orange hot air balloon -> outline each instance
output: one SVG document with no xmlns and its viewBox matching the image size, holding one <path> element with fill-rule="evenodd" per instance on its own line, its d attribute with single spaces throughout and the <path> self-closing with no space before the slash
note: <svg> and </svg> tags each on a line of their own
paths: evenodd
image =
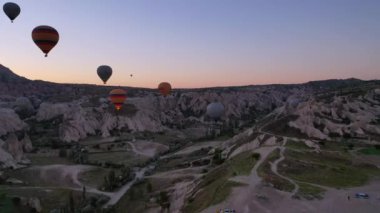
<svg viewBox="0 0 380 213">
<path fill-rule="evenodd" d="M 43 25 L 37 27 L 33 29 L 32 34 L 32 38 L 36 45 L 41 49 L 44 54 L 45 52 L 45 57 L 47 57 L 47 55 L 59 41 L 59 35 L 56 29 L 52 27 Z"/>
<path fill-rule="evenodd" d="M 163 82 L 159 84 L 158 89 L 160 93 L 164 96 L 165 96 L 169 95 L 172 89 L 171 85 L 167 82 Z"/>
<path fill-rule="evenodd" d="M 114 89 L 109 93 L 109 97 L 111 101 L 114 105 L 117 111 L 119 111 L 122 107 L 123 104 L 126 99 L 126 91 L 122 89 Z"/>
</svg>

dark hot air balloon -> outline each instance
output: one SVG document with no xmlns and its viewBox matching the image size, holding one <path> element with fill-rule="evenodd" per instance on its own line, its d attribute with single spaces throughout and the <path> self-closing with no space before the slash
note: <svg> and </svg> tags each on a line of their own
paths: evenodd
<svg viewBox="0 0 380 213">
<path fill-rule="evenodd" d="M 106 83 L 111 76 L 112 74 L 112 68 L 110 66 L 104 65 L 102 65 L 97 68 L 97 73 L 100 78 L 104 83 L 105 85 Z"/>
<path fill-rule="evenodd" d="M 169 95 L 172 89 L 171 85 L 167 82 L 163 82 L 159 84 L 158 87 L 159 92 L 164 96 L 165 96 Z"/>
<path fill-rule="evenodd" d="M 223 115 L 224 111 L 224 105 L 219 102 L 215 102 L 211 103 L 207 106 L 206 115 L 215 120 L 217 120 Z"/>
<path fill-rule="evenodd" d="M 3 5 L 3 10 L 7 16 L 8 16 L 11 21 L 12 23 L 16 17 L 20 14 L 21 10 L 19 6 L 15 3 L 11 2 L 8 2 Z"/>
<path fill-rule="evenodd" d="M 122 89 L 113 89 L 109 94 L 110 101 L 113 103 L 117 111 L 119 111 L 122 107 L 123 104 L 126 99 L 126 91 Z"/>
<path fill-rule="evenodd" d="M 32 32 L 32 38 L 36 45 L 41 49 L 44 54 L 45 52 L 45 56 L 46 58 L 48 54 L 54 46 L 58 43 L 59 39 L 59 35 L 57 31 L 53 27 L 47 26 L 39 26 L 35 28 L 34 28 Z"/>
</svg>

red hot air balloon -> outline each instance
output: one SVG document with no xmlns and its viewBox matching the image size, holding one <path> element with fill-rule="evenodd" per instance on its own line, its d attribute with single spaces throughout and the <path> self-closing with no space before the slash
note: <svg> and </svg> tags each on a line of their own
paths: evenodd
<svg viewBox="0 0 380 213">
<path fill-rule="evenodd" d="M 109 93 L 109 97 L 111 101 L 114 105 L 117 111 L 119 111 L 122 107 L 123 104 L 126 99 L 126 91 L 122 89 L 114 89 Z"/>
<path fill-rule="evenodd" d="M 167 82 L 163 82 L 159 84 L 158 89 L 160 93 L 164 96 L 165 96 L 169 95 L 172 89 L 171 85 Z"/>
<path fill-rule="evenodd" d="M 43 25 L 37 27 L 33 29 L 32 34 L 32 38 L 36 45 L 41 49 L 44 54 L 45 52 L 45 56 L 46 58 L 48 54 L 54 46 L 58 43 L 59 39 L 59 34 L 56 29 L 52 27 Z"/>
</svg>

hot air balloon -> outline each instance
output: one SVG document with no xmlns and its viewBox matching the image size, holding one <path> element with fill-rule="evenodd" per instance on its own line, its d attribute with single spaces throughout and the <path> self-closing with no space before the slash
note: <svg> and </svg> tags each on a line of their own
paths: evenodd
<svg viewBox="0 0 380 213">
<path fill-rule="evenodd" d="M 8 2 L 3 5 L 3 10 L 7 16 L 8 16 L 12 23 L 13 23 L 13 20 L 19 15 L 21 10 L 19 6 L 15 3 L 11 2 Z"/>
<path fill-rule="evenodd" d="M 119 111 L 121 108 L 123 104 L 126 99 L 126 91 L 122 89 L 114 89 L 109 93 L 109 97 L 111 101 L 114 105 L 117 111 Z"/>
<path fill-rule="evenodd" d="M 224 112 L 224 105 L 219 102 L 215 102 L 211 103 L 207 106 L 206 115 L 215 120 L 219 119 L 223 114 Z"/>
<path fill-rule="evenodd" d="M 172 89 L 170 84 L 167 82 L 163 82 L 159 84 L 158 89 L 160 93 L 164 96 L 168 96 L 166 95 L 170 94 L 171 90 Z"/>
<path fill-rule="evenodd" d="M 110 66 L 104 65 L 102 65 L 97 68 L 97 73 L 98 75 L 104 83 L 105 85 L 106 83 L 111 76 L 112 74 L 112 68 Z"/>
<path fill-rule="evenodd" d="M 48 54 L 54 46 L 58 43 L 59 37 L 58 31 L 53 28 L 54 27 L 46 26 L 39 26 L 35 28 L 34 28 L 32 32 L 32 38 L 36 45 L 45 53 L 45 57 L 47 57 Z"/>
</svg>

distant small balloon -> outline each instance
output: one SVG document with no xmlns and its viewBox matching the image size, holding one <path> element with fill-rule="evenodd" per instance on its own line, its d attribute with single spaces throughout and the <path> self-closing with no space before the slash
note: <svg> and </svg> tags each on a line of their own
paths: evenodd
<svg viewBox="0 0 380 213">
<path fill-rule="evenodd" d="M 166 96 L 170 94 L 172 89 L 171 85 L 167 82 L 163 82 L 159 84 L 158 87 L 159 92 L 164 96 Z"/>
<path fill-rule="evenodd" d="M 48 26 L 42 25 L 33 29 L 32 34 L 32 38 L 36 45 L 41 49 L 44 54 L 45 52 L 45 57 L 47 57 L 48 53 L 55 47 L 59 40 L 59 34 L 55 28 Z"/>
<path fill-rule="evenodd" d="M 218 119 L 223 115 L 224 111 L 224 107 L 222 103 L 218 102 L 213 102 L 208 105 L 206 111 L 206 115 L 213 119 L 217 120 Z"/>
<path fill-rule="evenodd" d="M 130 74 L 130 77 L 133 77 L 133 74 Z"/>
<path fill-rule="evenodd" d="M 114 104 L 116 110 L 119 111 L 122 107 L 123 104 L 127 97 L 126 92 L 125 90 L 121 89 L 113 89 L 109 94 L 110 101 Z"/>
<path fill-rule="evenodd" d="M 97 68 L 97 73 L 100 78 L 103 82 L 105 85 L 106 83 L 111 76 L 112 74 L 112 68 L 110 66 L 106 65 L 102 65 Z"/>
<path fill-rule="evenodd" d="M 18 15 L 20 14 L 21 10 L 19 6 L 15 3 L 11 2 L 8 2 L 3 5 L 3 10 L 7 16 L 8 16 L 12 23 L 13 23 L 13 22 Z"/>
</svg>

